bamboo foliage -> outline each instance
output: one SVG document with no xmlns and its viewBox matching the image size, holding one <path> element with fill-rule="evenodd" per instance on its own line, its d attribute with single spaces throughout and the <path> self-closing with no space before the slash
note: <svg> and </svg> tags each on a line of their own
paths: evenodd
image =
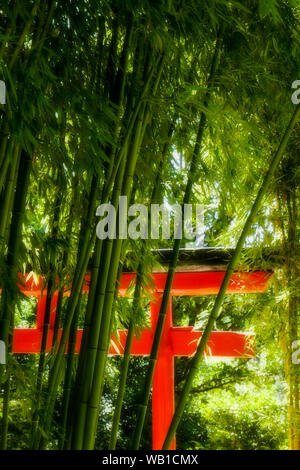
<svg viewBox="0 0 300 470">
<path fill-rule="evenodd" d="M 270 163 L 269 167 L 245 224 L 230 262 L 221 286 L 205 328 L 192 363 L 182 392 L 180 397 L 168 432 L 163 447 L 164 449 L 168 449 L 176 430 L 185 406 L 188 394 L 192 387 L 193 380 L 197 371 L 210 335 L 217 317 L 220 312 L 231 277 L 240 258 L 242 248 L 244 244 L 247 235 L 254 221 L 263 199 L 269 188 L 272 178 L 281 159 L 295 125 L 300 115 L 300 108 L 298 105 L 293 114 L 276 152 Z"/>
<path fill-rule="evenodd" d="M 140 446 L 157 357 L 180 248 L 187 240 L 126 241 L 119 236 L 123 229 L 118 205 L 120 195 L 132 202 L 205 203 L 213 214 L 206 224 L 205 243 L 216 245 L 222 238 L 234 244 L 251 201 L 250 194 L 265 169 L 265 159 L 271 152 L 270 138 L 280 134 L 288 118 L 287 91 L 299 65 L 297 35 L 299 12 L 290 2 L 270 2 L 265 6 L 260 2 L 227 2 L 135 1 L 61 2 L 40 0 L 14 1 L 1 5 L 0 46 L 0 74 L 6 85 L 6 105 L 0 105 L 0 337 L 12 352 L 13 327 L 23 311 L 18 272 L 44 276 L 47 293 L 40 353 L 32 359 L 32 373 L 24 387 L 29 394 L 27 447 L 35 449 L 92 449 L 105 445 L 97 426 L 107 410 L 103 409 L 110 365 L 107 359 L 111 333 L 126 323 L 128 332 L 112 423 L 109 448 L 116 449 L 118 431 L 122 427 L 121 410 L 127 398 L 130 352 L 135 330 L 139 330 L 147 312 L 139 317 L 144 283 L 153 262 L 151 248 L 174 247 L 140 402 L 132 443 L 134 450 Z M 179 422 L 209 335 L 220 311 L 228 283 L 247 235 L 260 233 L 252 225 L 259 208 L 267 214 L 267 205 L 262 204 L 273 177 L 274 172 L 285 151 L 299 112 L 298 106 L 271 165 L 248 218 L 200 343 L 164 447 L 168 448 Z M 1 444 L 3 449 L 13 446 L 14 437 L 10 430 L 11 399 L 16 395 L 14 363 L 9 353 L 7 366 L 0 365 L 0 386 L 3 397 Z M 138 269 L 129 318 L 120 308 L 117 299 L 122 267 L 127 262 Z M 101 240 L 96 237 L 96 206 L 109 202 L 117 209 L 116 238 Z M 287 264 L 290 318 L 288 348 L 297 335 L 295 280 L 298 275 L 290 255 Z M 296 200 L 290 199 L 285 214 L 289 217 L 290 229 L 282 232 L 293 252 L 297 252 Z M 291 422 L 298 416 L 299 389 L 294 368 L 287 367 L 287 376 L 292 392 L 290 407 Z M 51 352 L 47 353 L 53 295 L 58 297 Z M 79 357 L 75 357 L 77 328 L 84 324 Z M 87 269 L 90 275 L 87 305 L 83 303 Z M 290 446 L 296 447 L 296 429 L 292 424 Z M 229 221 L 236 224 L 232 230 Z"/>
<path fill-rule="evenodd" d="M 178 258 L 181 240 L 178 237 L 174 242 L 172 257 L 170 263 L 159 314 L 150 355 L 149 366 L 145 380 L 145 383 L 142 395 L 143 401 L 139 406 L 139 410 L 135 432 L 133 438 L 133 449 L 139 449 L 141 436 L 145 419 L 148 402 L 158 354 L 159 346 L 162 334 L 174 276 Z M 206 118 L 205 113 L 202 113 L 198 130 L 195 147 L 193 153 L 183 200 L 183 204 L 188 204 L 190 200 L 194 178 L 198 164 L 199 156 L 201 149 L 203 134 L 206 122 Z M 220 39 L 218 36 L 211 65 L 204 105 L 206 107 L 210 98 L 211 90 L 215 76 L 219 56 L 220 46 Z"/>
</svg>

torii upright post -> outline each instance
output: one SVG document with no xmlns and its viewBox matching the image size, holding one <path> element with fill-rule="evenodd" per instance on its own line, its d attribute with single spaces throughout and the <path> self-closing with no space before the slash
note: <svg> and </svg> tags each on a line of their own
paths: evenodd
<svg viewBox="0 0 300 470">
<path fill-rule="evenodd" d="M 191 327 L 172 327 L 172 297 L 184 295 L 208 295 L 217 293 L 225 274 L 224 270 L 216 272 L 176 272 L 175 275 L 155 371 L 152 390 L 153 449 L 157 450 L 161 449 L 174 412 L 174 356 L 192 356 L 195 352 L 202 333 Z M 42 277 L 37 284 L 31 276 L 19 286 L 26 295 L 38 297 L 37 316 L 36 328 L 15 328 L 13 340 L 13 353 L 40 353 L 46 293 L 45 291 L 41 297 Z M 210 336 L 206 351 L 207 355 L 218 357 L 253 357 L 254 353 L 251 347 L 251 334 L 247 333 L 224 331 L 215 331 Z M 143 330 L 139 337 L 133 340 L 131 354 L 145 356 L 150 354 L 153 338 L 166 278 L 166 273 L 153 273 L 153 280 L 155 286 L 151 303 L 151 328 Z M 264 292 L 271 275 L 271 272 L 254 271 L 254 272 L 233 273 L 227 292 L 232 293 L 255 293 Z M 113 338 L 109 350 L 109 355 L 118 355 L 123 354 L 126 342 L 127 330 L 120 330 L 117 338 Z M 119 295 L 126 295 L 129 286 L 135 278 L 135 273 L 124 273 L 121 278 L 119 291 Z M 53 297 L 47 348 L 49 352 L 52 343 L 57 295 Z M 82 330 L 78 330 L 75 353 L 79 353 L 82 334 Z M 89 289 L 89 279 L 87 275 L 84 291 Z M 170 448 L 175 450 L 175 438 Z"/>
</svg>

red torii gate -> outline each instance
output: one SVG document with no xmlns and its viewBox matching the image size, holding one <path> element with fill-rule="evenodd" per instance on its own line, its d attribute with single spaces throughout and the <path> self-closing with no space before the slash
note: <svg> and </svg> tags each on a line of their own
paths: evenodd
<svg viewBox="0 0 300 470">
<path fill-rule="evenodd" d="M 223 271 L 214 272 L 176 272 L 173 284 L 153 382 L 152 393 L 153 449 L 157 450 L 161 449 L 174 412 L 174 356 L 192 356 L 195 352 L 202 332 L 196 330 L 192 327 L 173 327 L 172 320 L 172 296 L 217 294 L 225 274 Z M 46 298 L 46 291 L 42 293 L 43 281 L 42 277 L 36 282 L 32 276 L 27 276 L 26 280 L 22 279 L 20 287 L 24 294 L 38 297 L 36 328 L 15 328 L 13 338 L 13 353 L 40 353 Z M 214 331 L 210 336 L 206 350 L 207 355 L 217 357 L 254 357 L 252 346 L 253 334 L 244 332 Z M 154 286 L 153 291 L 153 299 L 150 303 L 151 311 L 151 328 L 143 330 L 138 339 L 134 337 L 131 354 L 145 356 L 150 355 L 154 332 L 159 312 L 162 295 L 166 279 L 166 273 L 153 273 Z M 259 293 L 265 291 L 272 273 L 260 271 L 233 273 L 227 293 Z M 125 347 L 127 331 L 120 330 L 117 338 L 112 338 L 109 350 L 109 355 L 121 355 Z M 47 345 L 47 352 L 51 348 L 54 328 L 57 298 L 57 292 L 52 299 L 50 322 Z M 119 295 L 124 296 L 135 277 L 135 273 L 123 273 L 120 282 Z M 75 352 L 79 353 L 82 334 L 82 330 L 78 330 Z M 85 278 L 84 291 L 89 290 L 89 276 Z M 175 450 L 175 438 L 170 448 Z M 65 295 L 70 295 L 66 290 Z"/>
</svg>

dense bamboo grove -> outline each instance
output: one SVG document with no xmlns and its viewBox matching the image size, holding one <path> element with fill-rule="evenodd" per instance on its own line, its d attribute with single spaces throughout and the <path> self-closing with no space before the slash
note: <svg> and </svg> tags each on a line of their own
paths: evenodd
<svg viewBox="0 0 300 470">
<path fill-rule="evenodd" d="M 195 388 L 206 344 L 212 329 L 221 327 L 227 300 L 226 292 L 232 273 L 242 263 L 250 270 L 256 264 L 262 249 L 269 248 L 280 254 L 283 263 L 275 270 L 275 284 L 267 298 L 265 307 L 271 313 L 267 326 L 281 347 L 288 402 L 288 444 L 290 449 L 300 449 L 299 380 L 300 366 L 292 362 L 293 346 L 299 337 L 299 104 L 292 102 L 292 83 L 300 79 L 299 0 L 247 0 L 238 2 L 210 1 L 83 1 L 3 1 L 0 7 L 1 76 L 6 86 L 6 104 L 1 104 L 0 185 L 0 281 L 1 285 L 0 338 L 7 346 L 7 364 L 0 364 L 0 379 L 2 398 L 1 427 L 1 448 L 54 449 L 87 449 L 104 448 L 102 420 L 105 415 L 106 388 L 112 374 L 107 356 L 111 333 L 122 327 L 128 328 L 126 349 L 119 367 L 119 380 L 114 382 L 115 398 L 107 447 L 117 449 L 131 365 L 130 357 L 133 335 L 147 324 L 150 274 L 155 262 L 151 249 L 168 247 L 173 249 L 150 357 L 147 361 L 136 404 L 130 449 L 142 448 L 154 371 L 180 248 L 190 246 L 190 241 L 183 238 L 136 240 L 122 237 L 126 222 L 121 216 L 115 225 L 116 237 L 102 240 L 96 236 L 98 205 L 110 202 L 118 213 L 119 197 L 124 195 L 130 203 L 204 204 L 205 212 L 203 238 L 192 246 L 236 246 L 222 285 L 205 318 L 204 332 L 195 355 L 189 363 L 176 405 L 176 412 L 164 444 L 167 450 Z M 19 272 L 44 275 L 45 309 L 40 354 L 29 360 L 24 378 L 20 380 L 23 359 L 12 354 L 12 337 L 24 300 L 18 288 Z M 15 445 L 10 417 L 15 402 L 19 400 L 18 380 L 25 396 L 25 441 Z M 120 306 L 117 292 L 124 263 L 137 275 L 127 307 Z M 46 352 L 54 297 L 57 303 L 51 352 Z M 84 327 L 79 356 L 74 353 L 78 327 Z M 88 270 L 91 276 L 88 294 L 83 294 L 84 279 Z M 241 254 L 244 246 L 253 248 L 251 257 L 245 260 Z"/>
</svg>

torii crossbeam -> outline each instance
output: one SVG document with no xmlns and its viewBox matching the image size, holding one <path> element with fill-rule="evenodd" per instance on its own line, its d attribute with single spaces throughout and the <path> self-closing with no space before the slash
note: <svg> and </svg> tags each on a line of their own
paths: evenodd
<svg viewBox="0 0 300 470">
<path fill-rule="evenodd" d="M 165 325 L 160 345 L 157 363 L 154 376 L 152 391 L 152 422 L 153 450 L 161 449 L 174 412 L 174 356 L 192 356 L 195 352 L 202 332 L 196 330 L 192 327 L 173 327 L 172 320 L 172 296 L 190 295 L 188 296 L 217 294 L 226 271 L 206 272 L 176 272 L 172 288 Z M 39 353 L 41 346 L 43 322 L 45 310 L 46 292 L 42 292 L 42 277 L 36 283 L 31 275 L 27 280 L 22 282 L 20 288 L 27 296 L 34 296 L 38 297 L 36 328 L 15 328 L 13 339 L 13 353 Z M 206 350 L 206 354 L 215 357 L 254 357 L 252 346 L 253 334 L 243 332 L 215 331 L 210 336 Z M 134 337 L 131 354 L 137 356 L 146 356 L 150 354 L 156 322 L 158 317 L 162 295 L 166 279 L 166 273 L 153 273 L 154 288 L 153 297 L 151 303 L 151 328 L 143 330 L 139 337 Z M 233 273 L 227 293 L 259 293 L 265 291 L 272 273 L 260 271 Z M 127 331 L 118 331 L 118 338 L 112 338 L 109 350 L 109 355 L 122 355 L 125 347 Z M 50 325 L 47 346 L 47 352 L 51 348 L 54 328 L 57 297 L 56 292 L 52 299 Z M 122 273 L 119 289 L 119 295 L 124 296 L 135 277 L 135 273 Z M 78 330 L 75 353 L 79 353 L 82 334 L 82 330 Z M 89 287 L 89 278 L 87 275 L 84 287 L 85 292 Z M 175 450 L 175 438 L 170 448 Z"/>
</svg>

